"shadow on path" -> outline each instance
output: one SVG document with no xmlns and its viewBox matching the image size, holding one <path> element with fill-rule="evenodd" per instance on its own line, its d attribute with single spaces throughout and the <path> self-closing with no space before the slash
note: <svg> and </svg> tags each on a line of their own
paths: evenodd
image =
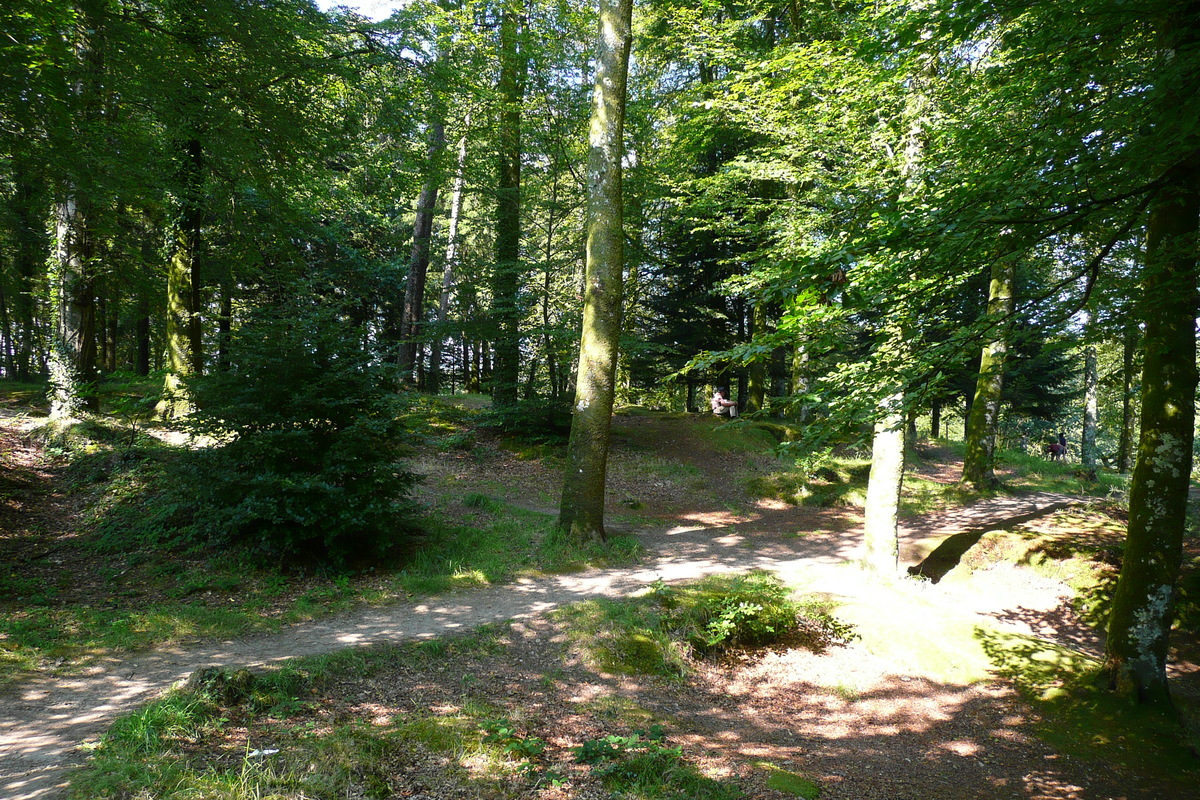
<svg viewBox="0 0 1200 800">
<path fill-rule="evenodd" d="M 559 606 L 591 598 L 626 596 L 659 579 L 669 582 L 740 570 L 767 569 L 808 590 L 837 594 L 841 584 L 839 568 L 855 557 L 860 538 L 857 513 L 833 514 L 833 529 L 812 533 L 794 529 L 794 517 L 782 508 L 746 517 L 680 519 L 671 527 L 640 534 L 653 555 L 644 566 L 520 580 L 513 584 L 393 606 L 358 610 L 349 614 L 294 626 L 275 634 L 152 651 L 125 657 L 114 655 L 84 677 L 68 678 L 49 676 L 27 682 L 0 699 L 0 798 L 7 800 L 45 800 L 61 795 L 70 768 L 81 761 L 80 744 L 98 737 L 117 716 L 145 703 L 199 668 L 212 665 L 260 668 L 291 658 L 386 642 L 435 637 L 450 632 L 470 630 L 484 623 L 538 616 Z M 1059 495 L 1040 494 L 984 501 L 976 506 L 907 523 L 901 531 L 902 557 L 908 564 L 931 540 L 961 532 L 961 525 L 986 530 L 1024 515 L 1048 513 L 1078 501 Z"/>
</svg>

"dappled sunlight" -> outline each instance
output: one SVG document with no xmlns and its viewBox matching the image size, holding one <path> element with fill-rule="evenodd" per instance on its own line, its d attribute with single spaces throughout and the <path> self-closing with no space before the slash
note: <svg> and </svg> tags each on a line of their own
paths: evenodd
<svg viewBox="0 0 1200 800">
<path fill-rule="evenodd" d="M 771 498 L 760 498 L 755 501 L 754 506 L 760 510 L 773 511 L 785 511 L 791 509 L 792 505 L 782 500 Z"/>
<path fill-rule="evenodd" d="M 706 512 L 696 512 L 681 514 L 679 519 L 695 522 L 703 526 L 714 527 L 731 525 L 747 521 L 747 517 L 727 511 L 708 511 Z"/>
</svg>

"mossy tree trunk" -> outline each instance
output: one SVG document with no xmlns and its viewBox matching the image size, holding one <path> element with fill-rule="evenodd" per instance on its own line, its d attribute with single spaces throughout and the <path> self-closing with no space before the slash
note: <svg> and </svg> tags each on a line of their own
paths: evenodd
<svg viewBox="0 0 1200 800">
<path fill-rule="evenodd" d="M 748 370 L 748 388 L 742 411 L 749 413 L 764 410 L 765 404 L 768 376 L 768 355 L 765 354 L 750 363 Z M 753 305 L 751 321 L 752 325 L 751 336 L 761 335 L 766 333 L 768 321 L 767 309 L 765 301 L 760 300 Z"/>
<path fill-rule="evenodd" d="M 1085 333 L 1088 338 L 1084 348 L 1084 400 L 1081 436 L 1081 465 L 1086 469 L 1095 469 L 1097 456 L 1096 445 L 1098 410 L 1098 362 L 1094 334 L 1095 321 L 1093 313 L 1089 318 Z"/>
<path fill-rule="evenodd" d="M 178 178 L 177 217 L 174 228 L 175 242 L 167 268 L 167 320 L 166 329 L 168 370 L 164 380 L 163 397 L 156 408 L 162 417 L 177 417 L 188 413 L 191 406 L 184 382 L 184 378 L 203 372 L 204 356 L 200 313 L 201 303 L 199 261 L 204 200 L 203 195 L 203 149 L 199 140 L 191 138 L 181 146 L 181 165 Z"/>
<path fill-rule="evenodd" d="M 55 250 L 50 273 L 50 301 L 55 323 L 48 355 L 51 406 L 50 415 L 53 421 L 67 420 L 84 408 L 94 409 L 98 406 L 95 395 L 86 390 L 96 378 L 95 284 L 93 272 L 93 239 L 87 215 L 78 202 L 72 192 L 56 204 Z"/>
<path fill-rule="evenodd" d="M 1198 312 L 1195 238 L 1200 231 L 1200 151 L 1187 163 L 1170 168 L 1161 196 L 1152 209 L 1148 226 L 1143 304 L 1145 357 L 1141 409 L 1141 429 L 1130 493 L 1130 517 L 1121 573 L 1114 593 L 1102 677 L 1109 689 L 1133 694 L 1141 703 L 1170 704 L 1165 666 L 1181 557 L 1191 467 L 1197 379 L 1195 321 Z"/>
<path fill-rule="evenodd" d="M 994 488 L 999 483 L 994 472 L 994 455 L 1006 358 L 1008 349 L 1007 333 L 1009 328 L 1008 319 L 1012 313 L 1015 268 L 1012 259 L 1005 257 L 995 261 L 992 265 L 987 318 L 992 327 L 993 339 L 983 348 L 976 388 L 966 424 L 966 445 L 962 481 L 980 489 Z"/>
<path fill-rule="evenodd" d="M 605 539 L 604 500 L 609 439 L 621 326 L 623 254 L 622 147 L 627 72 L 631 40 L 632 0 L 599 0 L 599 22 L 587 168 L 587 217 L 588 225 L 584 309 L 574 409 L 560 513 L 559 525 L 578 540 Z"/>
<path fill-rule="evenodd" d="M 1117 471 L 1122 474 L 1128 473 L 1132 457 L 1133 442 L 1135 435 L 1135 420 L 1133 408 L 1133 400 L 1135 380 L 1135 356 L 1140 337 L 1140 330 L 1135 321 L 1126 322 L 1122 342 L 1122 405 L 1121 430 L 1119 440 L 1117 462 Z"/>
<path fill-rule="evenodd" d="M 436 395 L 441 390 L 443 345 L 447 332 L 445 326 L 448 321 L 451 299 L 454 288 L 460 243 L 459 225 L 463 206 L 466 161 L 468 138 L 465 132 L 459 140 L 455 177 L 452 191 L 445 258 L 439 300 L 437 321 L 442 328 L 431 344 L 430 366 L 427 390 Z M 464 120 L 464 125 L 469 127 L 470 119 L 469 113 Z M 464 379 L 469 365 L 464 361 Z"/>
<path fill-rule="evenodd" d="M 1147 227 L 1143 287 L 1138 314 L 1144 322 L 1140 436 L 1130 490 L 1128 531 L 1121 572 L 1114 592 L 1101 678 L 1111 690 L 1134 695 L 1141 704 L 1170 705 L 1166 660 L 1180 568 L 1192 463 L 1197 378 L 1195 325 L 1198 309 L 1197 241 L 1200 236 L 1200 148 L 1194 148 L 1163 170 L 1157 196 L 1152 199 Z M 1158 32 L 1162 64 L 1159 104 L 1165 119 L 1191 125 L 1180 129 L 1165 123 L 1158 134 L 1194 142 L 1199 133 L 1194 126 L 1200 103 L 1195 87 L 1200 80 L 1200 66 L 1194 53 L 1200 44 L 1200 2 L 1195 0 L 1172 8 Z"/>
</svg>

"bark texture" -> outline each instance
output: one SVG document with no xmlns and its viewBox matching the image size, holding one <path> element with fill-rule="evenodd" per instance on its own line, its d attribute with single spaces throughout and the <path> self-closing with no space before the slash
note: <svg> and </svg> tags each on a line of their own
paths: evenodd
<svg viewBox="0 0 1200 800">
<path fill-rule="evenodd" d="M 1096 465 L 1096 445 L 1098 410 L 1098 366 L 1096 345 L 1090 341 L 1084 349 L 1084 411 L 1081 435 L 1081 465 L 1086 469 L 1094 469 Z"/>
<path fill-rule="evenodd" d="M 424 313 L 424 297 L 428 271 L 435 211 L 441 180 L 440 160 L 445 147 L 444 111 L 438 108 L 430 124 L 429 145 L 427 154 L 428 172 L 417 201 L 409 270 L 406 283 L 401 323 L 399 369 L 401 380 L 416 384 L 416 370 L 420 349 L 419 340 Z"/>
<path fill-rule="evenodd" d="M 463 203 L 468 136 L 464 133 L 459 142 L 455 176 L 451 198 L 451 204 L 444 265 L 440 291 L 437 321 L 442 329 L 432 340 L 428 384 L 428 390 L 436 395 L 441 390 L 443 344 L 447 333 L 445 326 L 448 321 L 451 299 L 454 287 L 459 248 L 459 226 Z M 469 114 L 463 124 L 470 125 Z M 468 370 L 464 359 L 464 373 Z"/>
<path fill-rule="evenodd" d="M 1200 225 L 1200 156 L 1197 152 L 1189 163 L 1172 167 L 1161 199 L 1152 207 L 1147 237 L 1143 308 L 1145 323 L 1141 429 L 1130 493 L 1130 518 L 1122 568 L 1114 595 L 1102 675 L 1109 689 L 1133 694 L 1141 703 L 1170 703 L 1165 666 L 1181 557 L 1191 467 L 1197 379 L 1195 321 L 1198 312 L 1195 244 Z"/>
<path fill-rule="evenodd" d="M 181 165 L 178 177 L 177 218 L 174 228 L 175 240 L 167 271 L 167 374 L 164 379 L 163 396 L 156 410 L 162 417 L 176 417 L 186 414 L 191 406 L 184 383 L 185 377 L 202 372 L 204 361 L 200 312 L 199 258 L 203 209 L 203 149 L 198 139 L 190 139 L 182 147 Z"/>
<path fill-rule="evenodd" d="M 981 489 L 994 488 L 998 483 L 994 470 L 994 454 L 1005 365 L 1008 351 L 1007 321 L 1013 310 L 1014 265 L 1011 259 L 1003 258 L 994 262 L 992 267 L 987 315 L 995 333 L 993 339 L 983 349 L 978 379 L 966 426 L 966 445 L 962 481 Z"/>
<path fill-rule="evenodd" d="M 1161 131 L 1165 135 L 1176 134 L 1192 145 L 1186 156 L 1164 168 L 1158 194 L 1151 203 L 1146 237 L 1143 294 L 1139 311 L 1144 323 L 1144 357 L 1140 435 L 1130 492 L 1128 532 L 1121 572 L 1114 593 L 1101 677 L 1110 689 L 1134 695 L 1140 703 L 1170 705 L 1166 661 L 1179 574 L 1192 462 L 1197 378 L 1196 321 L 1198 306 L 1197 260 L 1200 237 L 1200 131 L 1190 128 Z M 1166 119 L 1195 121 L 1200 104 L 1195 88 L 1200 78 L 1200 64 L 1195 53 L 1200 44 L 1200 1 L 1177 5 L 1163 20 L 1159 36 L 1163 68 L 1160 103 Z"/>
<path fill-rule="evenodd" d="M 622 189 L 623 126 L 628 62 L 631 43 L 632 0 L 600 0 L 595 82 L 592 103 L 587 170 L 588 226 L 584 311 L 574 409 L 559 523 L 572 537 L 583 539 L 605 539 L 604 508 L 606 469 L 621 323 L 623 254 Z"/>
</svg>

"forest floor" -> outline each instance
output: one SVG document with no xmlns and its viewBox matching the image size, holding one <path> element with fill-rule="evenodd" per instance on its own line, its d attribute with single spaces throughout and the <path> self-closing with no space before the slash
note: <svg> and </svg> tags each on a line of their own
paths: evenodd
<svg viewBox="0 0 1200 800">
<path fill-rule="evenodd" d="M 1064 673 L 1084 671 L 1102 652 L 1101 636 L 1085 620 L 1064 564 L 1081 553 L 1111 560 L 1120 547 L 1121 511 L 1081 497 L 1049 492 L 1014 493 L 904 518 L 901 564 L 926 567 L 934 579 L 886 584 L 853 566 L 861 531 L 861 510 L 852 505 L 811 507 L 753 496 L 746 487 L 766 482 L 779 463 L 761 447 L 714 445 L 711 418 L 630 413 L 615 420 L 609 492 L 611 529 L 637 537 L 647 553 L 637 566 L 524 576 L 509 584 L 348 612 L 245 638 L 195 642 L 141 652 L 104 652 L 74 673 L 47 669 L 0 694 L 0 798 L 22 800 L 60 797 L 71 772 L 115 717 L 144 703 L 203 666 L 259 669 L 321 652 L 461 634 L 493 622 L 492 645 L 444 659 L 405 660 L 323 685 L 301 713 L 309 736 L 343 723 L 384 724 L 419 714 L 454 715 L 468 702 L 487 706 L 547 743 L 546 761 L 562 761 L 585 740 L 661 723 L 696 770 L 764 800 L 797 796 L 771 776 L 800 774 L 830 800 L 1009 798 L 1036 800 L 1168 800 L 1195 797 L 1196 765 L 1168 769 L 1146 756 L 1142 730 L 1096 730 L 1115 719 L 1101 708 L 1091 715 L 1054 701 Z M 630 596 L 659 580 L 674 582 L 748 568 L 769 570 L 806 595 L 823 599 L 864 636 L 820 651 L 780 648 L 715 661 L 696 660 L 683 681 L 625 676 L 600 671 L 583 657 L 554 610 L 582 600 Z M 6 568 L 68 572 L 72 603 L 115 603 L 103 560 L 69 544 L 87 528 L 85 502 L 62 486 L 63 474 L 29 431 L 36 422 L 0 408 L 0 545 Z M 493 498 L 492 516 L 510 506 L 553 513 L 562 462 L 481 435 L 470 450 L 429 451 L 416 460 L 422 501 L 437 514 L 471 520 L 483 512 L 462 500 L 470 495 Z M 562 785 L 473 784 L 452 778 L 454 756 L 420 748 L 404 754 L 373 797 L 607 798 L 603 784 L 576 769 Z M 265 742 L 285 749 L 299 718 L 285 721 L 228 720 L 217 736 L 188 746 L 191 757 L 230 765 Z M 1194 632 L 1179 632 L 1170 665 L 1174 689 L 1183 706 L 1200 699 L 1200 666 Z M 960 466 L 944 446 L 921 446 L 912 474 L 927 484 L 952 486 Z M 967 542 L 946 561 L 927 557 L 953 536 Z M 1187 560 L 1200 564 L 1200 545 L 1189 538 Z M 1023 544 L 1016 559 L 1009 548 L 1014 539 Z"/>
</svg>

